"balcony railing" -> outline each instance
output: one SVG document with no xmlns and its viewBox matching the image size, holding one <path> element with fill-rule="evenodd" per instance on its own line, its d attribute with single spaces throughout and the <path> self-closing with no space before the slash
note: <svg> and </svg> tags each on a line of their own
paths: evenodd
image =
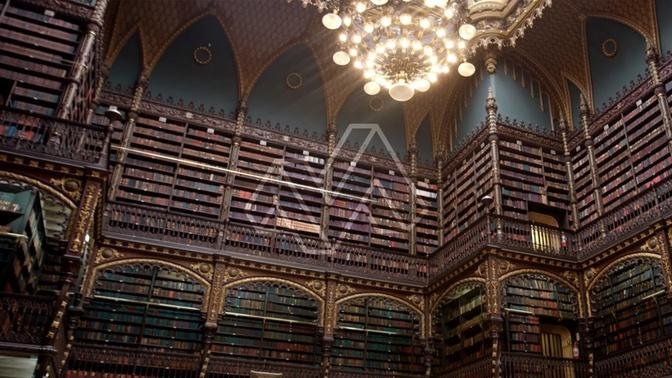
<svg viewBox="0 0 672 378">
<path fill-rule="evenodd" d="M 0 150 L 8 153 L 41 158 L 66 164 L 102 168 L 106 165 L 105 154 L 108 132 L 107 128 L 93 125 L 84 125 L 59 119 L 33 114 L 25 111 L 0 107 Z"/>
<path fill-rule="evenodd" d="M 103 216 L 103 230 L 106 234 L 122 238 L 174 245 L 179 248 L 199 249 L 207 253 L 212 252 L 225 251 L 238 254 L 240 258 L 254 257 L 257 262 L 266 259 L 270 262 L 284 261 L 289 265 L 309 267 L 327 271 L 334 271 L 365 276 L 373 275 L 379 279 L 416 284 L 425 284 L 428 277 L 427 258 L 392 253 L 367 247 L 329 241 L 314 237 L 258 228 L 247 225 L 232 223 L 223 223 L 191 216 L 171 214 L 167 211 L 116 203 L 111 203 L 106 206 Z"/>
<path fill-rule="evenodd" d="M 445 378 L 489 378 L 493 376 L 492 372 L 494 367 L 492 358 L 488 357 L 460 366 L 456 368 L 452 368 L 448 369 L 439 367 L 437 368 L 432 367 L 432 376 L 435 376 Z"/>
<path fill-rule="evenodd" d="M 532 378 L 586 378 L 590 376 L 587 362 L 566 358 L 557 358 L 541 356 L 536 356 L 523 353 L 514 353 L 504 352 L 501 357 L 501 365 L 502 377 L 507 378 L 527 377 Z"/>
<path fill-rule="evenodd" d="M 0 342 L 19 344 L 40 345 L 44 344 L 49 328 L 54 317 L 55 301 L 54 297 L 48 297 L 28 296 L 13 294 L 0 294 Z"/>
<path fill-rule="evenodd" d="M 314 378 L 323 377 L 322 368 L 318 365 L 312 365 L 266 361 L 262 359 L 246 359 L 222 357 L 212 357 L 208 366 L 208 377 L 214 377 L 247 376 L 253 371 L 279 373 L 284 377 L 301 378 Z"/>
<path fill-rule="evenodd" d="M 615 377 L 660 377 L 672 375 L 672 347 L 672 339 L 668 338 L 657 342 L 647 344 L 647 345 L 598 360 L 595 364 L 595 368 L 596 376 L 600 377 L 604 376 Z"/>
<path fill-rule="evenodd" d="M 72 349 L 64 376 L 103 376 L 124 377 L 129 376 L 199 378 L 201 367 L 201 354 L 190 354 L 177 352 L 159 353 L 155 351 L 113 347 L 97 345 L 75 345 Z"/>
</svg>

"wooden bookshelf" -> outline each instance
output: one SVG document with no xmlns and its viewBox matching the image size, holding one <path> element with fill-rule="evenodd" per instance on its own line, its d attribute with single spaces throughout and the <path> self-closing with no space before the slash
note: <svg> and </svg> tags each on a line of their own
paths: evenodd
<svg viewBox="0 0 672 378">
<path fill-rule="evenodd" d="M 37 190 L 32 190 L 8 184 L 0 184 L 0 292 L 13 293 L 28 293 L 33 294 L 38 290 L 39 276 L 46 253 L 46 232 L 44 224 L 44 217 L 41 205 L 40 196 Z"/>
<path fill-rule="evenodd" d="M 416 212 L 415 216 L 416 236 L 416 250 L 418 254 L 428 255 L 434 252 L 439 246 L 439 218 L 438 201 L 439 189 L 435 180 L 427 179 L 418 180 L 415 186 L 415 194 Z"/>
<path fill-rule="evenodd" d="M 330 212 L 328 235 L 332 239 L 354 243 L 368 245 L 372 231 L 371 223 L 373 208 L 371 201 L 372 183 L 372 167 L 364 163 L 339 159 L 335 159 L 333 166 L 333 179 L 332 190 L 349 195 L 346 197 L 334 197 Z"/>
<path fill-rule="evenodd" d="M 0 75 L 3 79 L 1 96 L 7 106 L 49 116 L 56 115 L 60 97 L 68 82 L 68 74 L 74 62 L 80 40 L 85 30 L 81 25 L 66 18 L 60 13 L 53 14 L 40 7 L 34 7 L 12 1 L 3 15 L 3 21 L 0 25 Z M 0 1 L 1 9 L 7 1 Z"/>
<path fill-rule="evenodd" d="M 503 286 L 503 301 L 508 350 L 512 352 L 520 352 L 541 353 L 541 331 L 540 322 L 543 320 L 576 322 L 578 310 L 576 294 L 570 289 L 553 281 L 545 276 L 537 274 L 522 274 L 506 280 Z"/>
<path fill-rule="evenodd" d="M 411 184 L 410 180 L 401 173 L 394 170 L 374 167 L 373 172 L 371 197 L 373 201 L 371 207 L 371 230 L 370 242 L 373 247 L 404 251 L 409 250 L 409 229 Z"/>
<path fill-rule="evenodd" d="M 383 374 L 420 375 L 424 373 L 424 362 L 423 349 L 419 339 L 420 331 L 420 325 L 418 315 L 404 306 L 384 298 L 376 297 L 363 297 L 348 301 L 339 305 L 337 322 L 332 350 L 332 366 L 341 371 L 348 371 L 354 374 L 365 372 Z"/>
<path fill-rule="evenodd" d="M 629 349 L 636 348 L 663 337 L 672 335 L 672 305 L 666 295 L 663 271 L 658 261 L 647 259 L 630 259 L 613 268 L 600 279 L 591 290 L 592 313 L 595 317 L 594 330 L 594 347 L 596 356 L 601 357 L 622 352 Z"/>
<path fill-rule="evenodd" d="M 155 348 L 159 350 L 194 351 L 201 349 L 202 319 L 201 308 L 204 298 L 204 287 L 186 275 L 155 266 L 141 265 L 125 265 L 112 268 L 101 272 L 96 279 L 91 297 L 85 305 L 81 323 L 76 333 L 78 341 L 102 343 L 112 346 L 126 346 Z"/>
<path fill-rule="evenodd" d="M 321 336 L 318 330 L 319 318 L 319 305 L 315 299 L 298 290 L 275 283 L 254 282 L 227 289 L 225 296 L 224 313 L 219 317 L 217 330 L 212 349 L 213 355 L 227 356 L 244 359 L 246 358 L 272 362 L 288 362 L 311 365 L 319 365 L 321 358 Z"/>
<path fill-rule="evenodd" d="M 444 199 L 443 217 L 444 221 L 444 244 L 466 229 L 478 219 L 486 210 L 479 199 L 486 195 L 493 195 L 493 189 L 494 179 L 490 145 L 480 137 L 476 137 L 473 143 L 469 143 L 469 150 L 457 155 L 458 160 L 447 166 L 445 173 L 445 181 L 443 189 Z"/>
<path fill-rule="evenodd" d="M 484 322 L 485 304 L 485 289 L 482 284 L 474 283 L 467 283 L 458 286 L 439 303 L 432 319 L 433 323 L 434 337 L 438 346 L 434 358 L 434 366 L 441 371 L 447 371 L 472 362 L 487 356 L 491 347 L 488 341 L 489 336 Z"/>
<path fill-rule="evenodd" d="M 531 203 L 539 204 L 556 209 L 565 214 L 569 209 L 569 194 L 567 186 L 567 174 L 563 155 L 558 146 L 554 148 L 500 135 L 499 144 L 499 159 L 500 176 L 502 183 L 502 215 L 527 220 L 527 212 Z"/>
</svg>

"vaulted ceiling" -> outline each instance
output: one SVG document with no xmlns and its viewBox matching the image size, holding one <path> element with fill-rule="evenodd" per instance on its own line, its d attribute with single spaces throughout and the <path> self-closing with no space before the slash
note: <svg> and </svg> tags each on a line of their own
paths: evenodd
<svg viewBox="0 0 672 378">
<path fill-rule="evenodd" d="M 157 1 L 113 0 L 110 6 L 105 25 L 105 43 L 104 64 L 109 67 L 131 36 L 138 33 L 142 52 L 142 75 L 148 77 L 166 49 L 179 34 L 196 21 L 209 14 L 217 17 L 230 41 L 237 67 L 239 97 L 246 100 L 258 78 L 271 63 L 286 50 L 297 43 L 304 43 L 312 49 L 322 77 L 328 122 L 333 122 L 340 108 L 355 89 L 361 88 L 362 82 L 352 69 L 336 66 L 331 59 L 334 47 L 335 35 L 322 27 L 319 13 L 312 7 L 303 8 L 300 0 L 205 0 L 169 0 Z M 524 65 L 549 87 L 555 104 L 560 104 L 565 117 L 570 118 L 570 97 L 565 80 L 570 79 L 590 100 L 590 82 L 585 35 L 585 20 L 592 16 L 607 18 L 621 22 L 642 34 L 650 42 L 658 45 L 654 0 L 554 0 L 551 5 L 551 0 L 469 0 L 473 19 L 485 32 L 479 36 L 477 52 L 481 60 L 485 54 L 504 55 Z M 450 133 L 446 126 L 453 115 L 451 105 L 462 78 L 450 73 L 428 92 L 417 96 L 403 105 L 407 137 L 411 136 L 428 115 L 434 141 L 446 141 Z"/>
</svg>

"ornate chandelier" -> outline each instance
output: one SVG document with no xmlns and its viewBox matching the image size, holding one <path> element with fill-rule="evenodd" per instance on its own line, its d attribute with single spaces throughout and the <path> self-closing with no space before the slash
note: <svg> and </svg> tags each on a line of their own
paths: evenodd
<svg viewBox="0 0 672 378">
<path fill-rule="evenodd" d="M 322 18 L 323 25 L 329 30 L 338 30 L 338 40 L 339 50 L 332 55 L 336 64 L 344 66 L 350 64 L 362 71 L 367 82 L 363 90 L 370 95 L 377 95 L 383 87 L 387 89 L 390 96 L 397 101 L 407 101 L 412 98 L 415 92 L 425 92 L 437 81 L 440 75 L 448 73 L 454 65 L 458 64 L 458 73 L 466 77 L 473 75 L 476 67 L 467 61 L 469 53 L 468 42 L 476 35 L 476 28 L 467 22 L 465 0 L 300 0 L 305 5 L 315 5 L 321 12 L 326 11 Z"/>
</svg>

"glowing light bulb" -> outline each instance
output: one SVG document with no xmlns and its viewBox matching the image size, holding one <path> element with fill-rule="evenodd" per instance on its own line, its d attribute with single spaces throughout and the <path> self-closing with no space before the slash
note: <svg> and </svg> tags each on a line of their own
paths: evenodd
<svg viewBox="0 0 672 378">
<path fill-rule="evenodd" d="M 350 61 L 350 57 L 346 52 L 342 51 L 337 51 L 337 52 L 333 54 L 332 58 L 334 62 L 338 65 L 344 66 L 347 65 Z"/>
<path fill-rule="evenodd" d="M 339 41 L 342 42 L 346 42 L 347 40 L 347 34 L 343 33 L 339 34 Z"/>
<path fill-rule="evenodd" d="M 355 6 L 355 10 L 359 13 L 363 13 L 367 8 L 366 4 L 363 2 L 358 2 Z"/>
<path fill-rule="evenodd" d="M 381 88 L 380 84 L 375 81 L 369 81 L 371 82 L 367 82 L 364 86 L 364 90 L 366 94 L 371 95 L 371 96 L 376 95 L 380 92 Z"/>
<path fill-rule="evenodd" d="M 342 20 L 342 22 L 344 25 L 349 27 L 350 26 L 352 22 L 352 18 L 349 16 L 345 16 Z"/>
<path fill-rule="evenodd" d="M 464 40 L 460 40 L 457 45 L 458 49 L 462 49 L 466 48 L 466 42 Z"/>
<path fill-rule="evenodd" d="M 353 57 L 357 56 L 358 54 L 357 50 L 354 48 L 350 48 L 348 52 L 349 55 Z"/>
<path fill-rule="evenodd" d="M 369 0 L 375 5 L 383 5 L 387 3 L 389 1 L 387 0 Z"/>
<path fill-rule="evenodd" d="M 455 14 L 455 10 L 451 7 L 447 7 L 444 12 L 444 16 L 449 19 L 453 18 Z"/>
<path fill-rule="evenodd" d="M 356 34 L 354 35 L 353 35 L 351 39 L 353 43 L 357 44 L 361 43 L 362 39 L 362 37 L 360 35 Z"/>
<path fill-rule="evenodd" d="M 374 26 L 372 24 L 368 23 L 364 26 L 364 31 L 369 34 L 373 32 L 374 30 Z"/>
<path fill-rule="evenodd" d="M 412 23 L 412 16 L 409 14 L 404 13 L 399 16 L 400 23 L 403 25 L 408 25 Z"/>
<path fill-rule="evenodd" d="M 431 25 L 430 19 L 424 18 L 420 20 L 419 24 L 421 28 L 426 29 L 430 27 Z"/>
<path fill-rule="evenodd" d="M 380 21 L 380 22 L 383 27 L 387 27 L 391 25 L 392 21 L 390 17 L 388 16 L 383 16 Z"/>
<path fill-rule="evenodd" d="M 404 49 L 408 48 L 410 45 L 410 41 L 406 38 L 401 38 L 399 41 L 400 46 Z"/>
<path fill-rule="evenodd" d="M 449 53 L 447 58 L 448 62 L 452 63 L 456 63 L 458 59 L 456 55 L 453 53 Z"/>
<path fill-rule="evenodd" d="M 458 72 L 461 76 L 465 77 L 469 77 L 473 75 L 474 74 L 476 70 L 475 66 L 471 63 L 465 61 L 458 66 Z"/>
<path fill-rule="evenodd" d="M 442 28 L 440 28 L 436 30 L 436 36 L 439 38 L 444 38 L 446 35 L 446 30 Z"/>
<path fill-rule="evenodd" d="M 429 89 L 431 85 L 429 81 L 423 78 L 422 78 L 415 80 L 413 83 L 413 88 L 418 91 L 421 92 L 425 92 Z"/>
<path fill-rule="evenodd" d="M 342 22 L 342 21 L 341 17 L 334 13 L 326 13 L 322 18 L 322 22 L 324 26 L 328 29 L 333 30 L 337 29 L 341 26 Z"/>
<path fill-rule="evenodd" d="M 363 69 L 364 67 L 363 63 L 359 60 L 356 60 L 353 64 L 354 67 L 358 69 Z"/>
<path fill-rule="evenodd" d="M 476 28 L 473 25 L 469 24 L 464 24 L 459 27 L 458 32 L 461 38 L 468 41 L 475 37 L 476 32 Z"/>
<path fill-rule="evenodd" d="M 412 46 L 413 50 L 418 51 L 422 49 L 423 48 L 422 44 L 419 40 L 415 40 L 412 42 Z"/>
</svg>

